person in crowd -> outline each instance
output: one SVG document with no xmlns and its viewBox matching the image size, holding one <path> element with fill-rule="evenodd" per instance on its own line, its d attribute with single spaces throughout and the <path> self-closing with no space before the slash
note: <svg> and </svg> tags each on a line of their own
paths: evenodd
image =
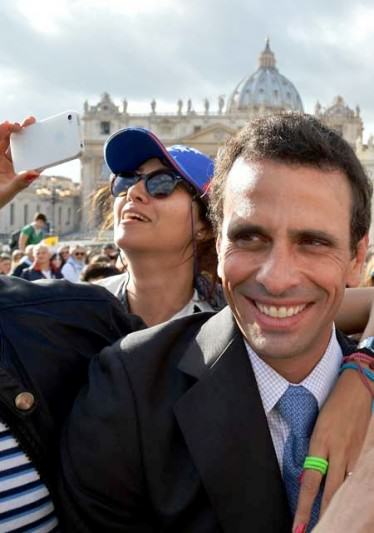
<svg viewBox="0 0 374 533">
<path fill-rule="evenodd" d="M 64 262 L 63 258 L 59 252 L 55 252 L 54 254 L 53 252 L 50 258 L 50 270 L 57 280 L 58 279 L 63 277 L 61 271 Z"/>
<path fill-rule="evenodd" d="M 42 285 L 29 283 L 15 278 L 0 278 L 0 297 L 2 345 L 2 368 L 0 390 L 3 408 L 1 418 L 10 437 L 17 436 L 17 441 L 9 442 L 9 449 L 17 448 L 17 456 L 44 493 L 41 506 L 38 491 L 31 500 L 27 483 L 18 479 L 17 502 L 12 502 L 13 512 L 0 515 L 9 531 L 12 526 L 9 520 L 21 521 L 26 529 L 32 522 L 56 521 L 55 510 L 70 509 L 68 502 L 57 497 L 55 447 L 63 422 L 79 389 L 86 381 L 86 371 L 89 358 L 97 351 L 130 332 L 144 327 L 144 323 L 134 315 L 124 313 L 123 304 L 100 287 L 49 280 Z M 339 380 L 336 388 L 319 418 L 311 448 L 313 453 L 331 458 L 330 473 L 327 478 L 330 496 L 339 484 L 339 471 L 344 471 L 356 457 L 366 426 L 363 415 L 369 402 L 366 390 L 353 372 L 345 372 Z M 9 155 L 9 134 L 33 122 L 30 117 L 22 126 L 7 122 L 0 125 L 0 206 L 10 201 L 18 191 L 24 189 L 27 176 L 31 182 L 38 174 L 29 171 L 15 176 Z M 356 323 L 351 327 L 364 328 L 374 300 L 365 295 L 363 304 L 355 303 L 365 317 L 360 326 Z M 0 493 L 8 503 L 14 491 L 8 492 L 0 479 Z M 313 500 L 313 494 L 303 504 L 304 514 Z M 148 202 L 162 201 L 150 196 Z M 108 514 L 108 524 L 113 519 Z"/>
<path fill-rule="evenodd" d="M 96 282 L 103 279 L 116 275 L 120 274 L 119 270 L 108 261 L 96 261 L 92 262 L 85 266 L 81 273 L 80 277 L 81 281 L 92 283 Z"/>
<path fill-rule="evenodd" d="M 89 256 L 88 255 L 87 262 L 89 264 L 98 263 L 98 262 L 102 263 L 111 264 L 111 262 L 108 256 L 103 254 L 94 253 L 94 251 L 93 250 Z"/>
<path fill-rule="evenodd" d="M 11 267 L 12 259 L 10 255 L 5 253 L 1 253 L 0 256 L 0 275 L 9 275 L 11 271 Z"/>
<path fill-rule="evenodd" d="M 39 244 L 34 246 L 34 256 L 35 258 L 33 264 L 29 267 L 22 271 L 20 278 L 30 281 L 34 281 L 42 279 L 59 279 L 64 278 L 59 269 L 55 269 L 51 262 L 51 254 L 50 250 L 48 246 L 43 244 Z"/>
<path fill-rule="evenodd" d="M 11 272 L 13 275 L 13 273 L 16 268 L 21 262 L 24 256 L 23 252 L 21 250 L 17 249 L 14 249 L 11 256 L 12 263 L 11 261 Z"/>
<path fill-rule="evenodd" d="M 64 278 L 74 283 L 79 282 L 81 273 L 86 263 L 86 251 L 84 247 L 80 245 L 74 245 L 71 250 L 70 255 L 61 270 L 61 272 Z"/>
<path fill-rule="evenodd" d="M 34 261 L 34 245 L 31 245 L 31 244 L 26 246 L 25 253 L 22 258 L 18 264 L 12 271 L 12 275 L 18 277 L 20 277 L 23 271 L 24 270 L 32 265 Z"/>
<path fill-rule="evenodd" d="M 213 317 L 198 313 L 132 334 L 100 354 L 91 365 L 89 385 L 75 402 L 62 444 L 62 488 L 70 511 L 77 510 L 67 523 L 81 531 L 230 531 L 291 532 L 293 518 L 295 531 L 305 531 L 318 521 L 322 495 L 317 497 L 309 517 L 301 524 L 296 512 L 302 468 L 326 475 L 328 461 L 324 455 L 308 454 L 309 438 L 319 411 L 339 375 L 342 358 L 356 349 L 350 340 L 335 329 L 334 320 L 346 288 L 358 286 L 367 248 L 372 186 L 352 148 L 341 137 L 310 116 L 293 114 L 258 118 L 231 139 L 220 152 L 211 189 L 211 212 L 217 235 L 218 270 L 229 305 Z M 106 148 L 106 162 L 116 176 L 111 185 L 115 196 L 114 223 L 117 244 L 125 249 L 130 271 L 127 292 L 137 290 L 131 265 L 141 243 L 157 247 L 163 210 L 176 199 L 177 189 L 166 197 L 162 180 L 150 183 L 165 167 L 165 159 L 174 170 L 169 158 L 149 149 L 146 162 L 135 161 L 136 143 L 126 145 L 126 133 L 111 138 Z M 366 390 L 368 405 L 359 417 L 369 420 L 371 399 Z M 127 167 L 123 153 L 133 160 L 133 169 Z M 100 447 L 91 447 L 96 435 L 100 434 Z M 193 218 L 195 231 L 206 231 Z M 161 189 L 164 193 L 160 200 L 155 193 Z M 131 310 L 138 304 L 130 299 Z M 329 466 L 337 474 L 332 459 Z"/>
<path fill-rule="evenodd" d="M 18 247 L 21 251 L 25 251 L 26 245 L 35 245 L 40 243 L 44 238 L 46 234 L 47 222 L 46 216 L 42 213 L 36 213 L 34 216 L 33 222 L 23 227 L 21 230 L 18 243 Z"/>
<path fill-rule="evenodd" d="M 115 244 L 111 243 L 107 243 L 102 247 L 101 252 L 102 255 L 106 255 L 111 263 L 115 266 L 119 253 L 118 249 Z"/>
<path fill-rule="evenodd" d="M 62 259 L 62 263 L 61 268 L 62 268 L 68 259 L 70 255 L 70 249 L 69 245 L 62 245 L 57 248 L 57 252 L 61 258 Z"/>
</svg>

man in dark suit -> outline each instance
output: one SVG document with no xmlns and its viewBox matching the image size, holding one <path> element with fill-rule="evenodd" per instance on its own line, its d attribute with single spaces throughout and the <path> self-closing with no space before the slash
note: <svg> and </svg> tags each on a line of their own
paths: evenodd
<svg viewBox="0 0 374 533">
<path fill-rule="evenodd" d="M 247 126 L 220 151 L 211 194 L 212 217 L 216 226 L 219 271 L 229 306 L 215 316 L 199 314 L 133 334 L 102 352 L 91 366 L 90 383 L 76 403 L 62 443 L 62 484 L 68 530 L 143 533 L 158 531 L 181 533 L 220 532 L 231 533 L 254 532 L 269 533 L 290 531 L 298 493 L 298 479 L 314 419 L 338 375 L 342 357 L 352 348 L 347 339 L 334 329 L 334 318 L 346 286 L 357 286 L 365 255 L 370 218 L 371 184 L 349 144 L 311 117 L 298 114 L 258 119 Z M 317 500 L 310 522 L 315 523 L 319 513 Z M 300 524 L 299 531 L 306 531 L 305 524 Z"/>
</svg>

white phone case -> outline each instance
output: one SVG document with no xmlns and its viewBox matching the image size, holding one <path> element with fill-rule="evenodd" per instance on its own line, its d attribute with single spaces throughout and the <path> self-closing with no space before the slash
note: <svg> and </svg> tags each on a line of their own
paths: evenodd
<svg viewBox="0 0 374 533">
<path fill-rule="evenodd" d="M 34 124 L 25 128 L 19 133 L 13 133 L 10 137 L 10 146 L 14 169 L 16 173 L 26 170 L 36 170 L 40 171 L 45 169 L 79 157 L 83 149 L 83 144 L 81 136 L 79 113 L 72 111 L 67 111 L 37 122 Z"/>
</svg>

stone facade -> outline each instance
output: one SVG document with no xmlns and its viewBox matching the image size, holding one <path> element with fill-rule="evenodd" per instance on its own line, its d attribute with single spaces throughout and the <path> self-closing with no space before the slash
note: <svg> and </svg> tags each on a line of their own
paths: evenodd
<svg viewBox="0 0 374 533">
<path fill-rule="evenodd" d="M 80 188 L 79 184 L 75 183 L 70 179 L 65 177 L 53 177 L 41 175 L 35 182 L 26 189 L 17 195 L 13 201 L 0 210 L 0 237 L 4 242 L 11 233 L 31 222 L 35 213 L 40 212 L 45 214 L 50 224 L 50 232 L 62 236 L 79 230 L 80 226 Z"/>
<path fill-rule="evenodd" d="M 280 73 L 276 66 L 275 57 L 267 40 L 265 48 L 260 55 L 257 70 L 239 83 L 226 102 L 221 95 L 214 105 L 205 98 L 203 111 L 199 112 L 194 110 L 191 100 L 185 102 L 178 100 L 175 113 L 163 113 L 158 111 L 156 100 L 151 100 L 149 113 L 135 114 L 129 113 L 129 104 L 125 98 L 120 106 L 115 104 L 108 93 L 103 94 L 100 101 L 95 105 L 84 104 L 83 125 L 84 129 L 85 151 L 82 160 L 81 182 L 82 186 L 82 198 L 86 199 L 102 185 L 108 183 L 109 173 L 103 159 L 103 145 L 108 136 L 120 128 L 131 127 L 143 127 L 151 130 L 168 146 L 175 144 L 185 144 L 198 149 L 213 157 L 226 138 L 237 132 L 248 120 L 257 116 L 286 110 L 303 111 L 303 105 L 299 94 L 292 82 Z M 348 107 L 341 96 L 337 96 L 331 105 L 324 109 L 318 101 L 314 113 L 320 120 L 338 131 L 352 146 L 374 180 L 374 143 L 372 137 L 367 144 L 363 144 L 363 123 L 358 105 L 354 111 Z M 82 230 L 87 232 L 98 223 L 98 219 L 87 203 L 82 205 Z"/>
</svg>

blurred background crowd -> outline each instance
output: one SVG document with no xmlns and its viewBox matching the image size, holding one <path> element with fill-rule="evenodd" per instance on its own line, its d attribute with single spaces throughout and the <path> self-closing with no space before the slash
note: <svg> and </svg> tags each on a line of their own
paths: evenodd
<svg viewBox="0 0 374 533">
<path fill-rule="evenodd" d="M 91 242 L 87 245 L 80 242 L 54 242 L 55 237 L 50 237 L 48 220 L 44 214 L 36 212 L 32 222 L 11 236 L 7 243 L 0 243 L 0 275 L 10 275 L 33 281 L 40 279 L 66 279 L 72 282 L 78 282 L 83 281 L 92 283 L 111 276 L 123 273 L 126 269 L 126 264 L 124 256 L 113 242 Z M 365 268 L 362 274 L 361 287 L 374 287 L 374 247 L 370 247 L 367 255 Z"/>
<path fill-rule="evenodd" d="M 119 251 L 113 243 L 101 243 L 88 246 L 78 243 L 69 243 L 51 244 L 48 234 L 48 221 L 44 214 L 36 213 L 32 222 L 23 228 L 5 244 L 1 244 L 0 261 L 0 274 L 16 276 L 31 281 L 42 279 L 66 279 L 72 282 L 77 282 L 81 281 L 92 282 L 112 275 L 119 274 L 124 271 L 124 261 L 120 256 Z"/>
</svg>

